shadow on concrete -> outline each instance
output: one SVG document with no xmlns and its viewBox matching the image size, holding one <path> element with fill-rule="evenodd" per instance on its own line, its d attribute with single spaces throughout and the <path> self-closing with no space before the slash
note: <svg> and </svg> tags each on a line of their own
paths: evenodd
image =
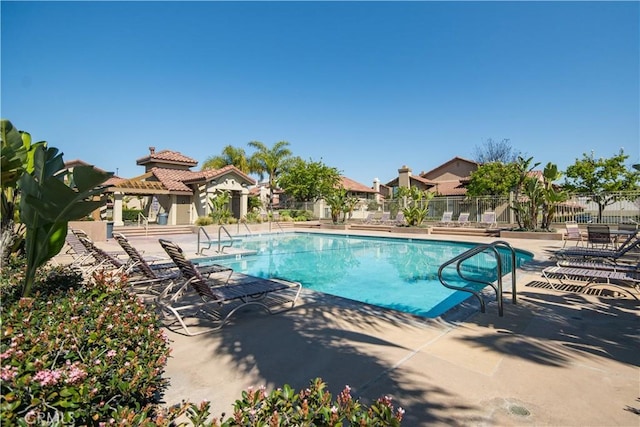
<svg viewBox="0 0 640 427">
<path fill-rule="evenodd" d="M 329 391 L 335 396 L 348 384 L 352 389 L 352 395 L 367 404 L 384 395 L 392 396 L 395 407 L 401 406 L 406 412 L 403 425 L 445 424 L 454 426 L 460 418 L 477 418 L 477 408 L 464 405 L 453 405 L 447 402 L 459 400 L 437 384 L 427 387 L 416 388 L 401 379 L 393 364 L 414 350 L 397 340 L 383 339 L 393 330 L 415 329 L 418 334 L 428 320 L 364 305 L 356 305 L 346 300 L 323 296 L 321 300 L 306 299 L 305 303 L 284 314 L 263 317 L 263 313 L 236 313 L 237 324 L 229 325 L 209 338 L 217 343 L 212 359 L 223 356 L 233 356 L 233 367 L 240 376 L 260 377 L 268 390 L 288 384 L 298 390 L 305 388 L 313 378 L 320 377 L 327 383 Z M 409 373 L 405 370 L 401 375 L 425 375 L 424 371 Z M 447 325 L 433 325 L 441 328 Z"/>
<path fill-rule="evenodd" d="M 594 357 L 607 358 L 635 366 L 640 366 L 640 355 L 637 350 L 640 346 L 640 338 L 638 332 L 638 301 L 568 293 L 539 293 L 520 289 L 518 305 L 505 304 L 505 317 L 479 315 L 467 320 L 487 328 L 487 333 L 461 338 L 471 346 L 488 348 L 537 363 L 560 367 L 572 360 L 577 352 L 586 357 Z M 532 282 L 527 285 L 536 286 L 537 282 Z"/>
</svg>

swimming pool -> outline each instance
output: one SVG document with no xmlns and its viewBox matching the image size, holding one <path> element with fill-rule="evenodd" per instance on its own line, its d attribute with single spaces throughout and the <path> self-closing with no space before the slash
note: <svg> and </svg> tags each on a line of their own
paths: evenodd
<svg viewBox="0 0 640 427">
<path fill-rule="evenodd" d="M 364 237 L 309 233 L 293 233 L 244 238 L 239 244 L 234 242 L 234 247 L 255 251 L 256 255 L 244 256 L 240 259 L 218 260 L 214 262 L 230 266 L 236 271 L 265 278 L 276 277 L 301 282 L 304 288 L 425 317 L 436 317 L 468 298 L 471 294 L 445 288 L 438 279 L 437 272 L 441 264 L 474 246 L 474 244 L 444 241 Z M 482 254 L 463 263 L 462 268 L 466 274 L 492 281 L 497 279 L 495 275 L 496 258 L 489 254 Z M 462 285 L 453 267 L 444 270 L 444 276 L 448 283 Z M 516 262 L 518 266 L 532 258 L 530 254 L 517 251 Z M 511 272 L 510 256 L 502 256 L 503 272 Z"/>
</svg>

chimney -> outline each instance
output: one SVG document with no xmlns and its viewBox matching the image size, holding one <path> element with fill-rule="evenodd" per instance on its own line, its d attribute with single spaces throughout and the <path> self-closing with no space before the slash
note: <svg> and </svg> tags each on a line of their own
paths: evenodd
<svg viewBox="0 0 640 427">
<path fill-rule="evenodd" d="M 401 187 L 405 187 L 409 188 L 410 186 L 411 169 L 405 165 L 404 165 L 399 169 L 398 170 L 399 175 L 398 182 L 398 186 Z"/>
<path fill-rule="evenodd" d="M 152 157 L 155 153 L 155 147 L 151 146 L 149 148 L 150 154 Z"/>
<path fill-rule="evenodd" d="M 373 190 L 375 190 L 377 192 L 381 191 L 380 190 L 380 182 L 378 178 L 376 176 L 373 181 Z"/>
</svg>

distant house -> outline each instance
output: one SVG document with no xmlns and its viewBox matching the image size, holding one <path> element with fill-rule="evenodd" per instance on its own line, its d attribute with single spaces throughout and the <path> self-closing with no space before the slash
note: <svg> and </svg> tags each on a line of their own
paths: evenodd
<svg viewBox="0 0 640 427">
<path fill-rule="evenodd" d="M 371 187 L 365 185 L 345 176 L 341 176 L 340 181 L 338 185 L 346 189 L 348 196 L 357 198 L 360 202 L 355 210 L 364 212 L 370 202 L 375 201 L 377 202 L 379 197 L 379 191 Z M 291 200 L 289 196 L 280 189 L 277 189 L 274 193 L 273 207 L 276 209 L 295 206 L 312 211 L 314 216 L 320 218 L 330 218 L 329 209 L 324 200 L 322 199 L 312 202 L 305 203 L 305 207 L 300 207 L 300 203 Z M 260 184 L 250 190 L 251 194 L 260 197 L 265 207 L 268 200 L 269 193 L 267 184 Z"/>
<path fill-rule="evenodd" d="M 430 191 L 440 196 L 457 196 L 466 194 L 466 183 L 468 183 L 471 173 L 478 169 L 479 163 L 459 157 L 456 157 L 427 172 L 422 172 L 417 175 L 413 175 L 411 169 L 405 165 L 398 169 L 398 177 L 384 185 L 385 190 L 384 197 L 391 198 L 395 190 L 400 187 L 409 187 L 414 186 L 424 190 Z"/>
<path fill-rule="evenodd" d="M 363 202 L 366 203 L 370 201 L 376 200 L 376 195 L 378 194 L 378 190 L 374 189 L 349 178 L 345 176 L 341 176 L 341 186 L 347 190 L 347 195 L 358 198 Z"/>
<path fill-rule="evenodd" d="M 144 215 L 154 222 L 162 213 L 168 224 L 181 225 L 193 224 L 199 216 L 207 216 L 210 212 L 209 199 L 221 190 L 230 192 L 231 199 L 229 208 L 235 218 L 242 218 L 247 212 L 249 186 L 255 185 L 256 181 L 233 166 L 227 166 L 214 170 L 194 171 L 190 170 L 197 165 L 197 161 L 174 151 L 164 150 L 156 152 L 154 147 L 149 147 L 149 154 L 137 160 L 137 164 L 145 167 L 145 174 L 129 179 L 114 179 L 108 190 L 113 196 L 113 220 L 115 225 L 122 225 L 123 197 L 132 195 L 144 197 Z"/>
</svg>

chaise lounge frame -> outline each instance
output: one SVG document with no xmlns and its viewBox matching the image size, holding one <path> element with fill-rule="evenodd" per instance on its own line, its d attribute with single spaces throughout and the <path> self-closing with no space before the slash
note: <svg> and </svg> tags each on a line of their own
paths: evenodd
<svg viewBox="0 0 640 427">
<path fill-rule="evenodd" d="M 184 281 L 179 284 L 173 283 L 166 287 L 157 300 L 157 306 L 165 318 L 173 317 L 188 337 L 216 331 L 222 328 L 239 309 L 254 305 L 264 308 L 269 314 L 276 314 L 293 308 L 302 290 L 301 284 L 276 278 L 265 279 L 234 272 L 230 268 L 218 265 L 199 267 L 186 258 L 181 248 L 173 242 L 163 239 L 159 239 L 160 244 L 180 270 Z M 185 317 L 204 317 L 212 322 L 213 326 L 202 331 L 192 332 L 185 321 Z M 215 278 L 229 273 L 227 278 Z M 195 296 L 188 290 L 195 290 Z"/>
<path fill-rule="evenodd" d="M 542 272 L 542 276 L 553 289 L 557 289 L 553 280 L 557 280 L 560 284 L 565 285 L 570 282 L 579 284 L 584 290 L 595 287 L 612 288 L 637 300 L 640 293 L 640 276 L 637 271 L 619 271 L 590 268 L 572 267 L 554 266 L 545 268 Z"/>
</svg>

